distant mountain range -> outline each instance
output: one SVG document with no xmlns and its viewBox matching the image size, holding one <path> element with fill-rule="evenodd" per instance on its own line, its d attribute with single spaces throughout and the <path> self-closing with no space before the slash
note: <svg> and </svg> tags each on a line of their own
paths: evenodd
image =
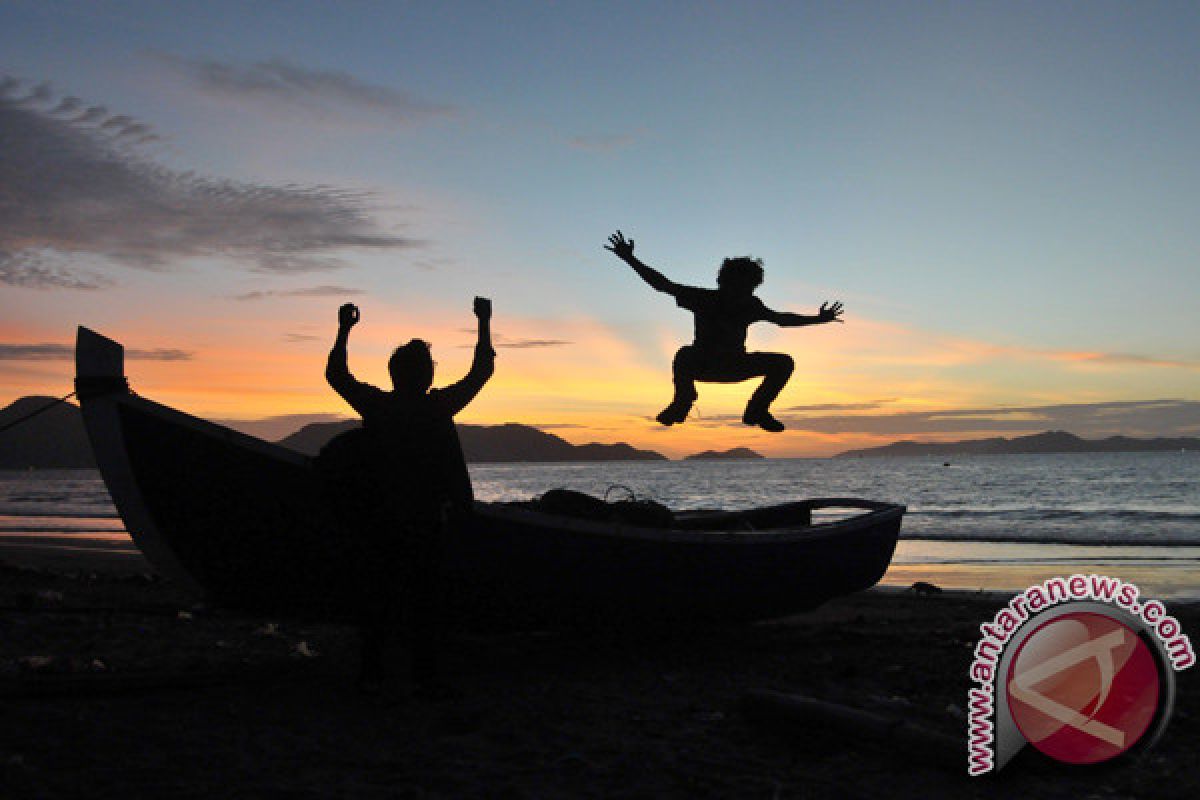
<svg viewBox="0 0 1200 800">
<path fill-rule="evenodd" d="M 473 462 L 667 460 L 666 456 L 653 451 L 637 449 L 625 443 L 573 445 L 561 438 L 529 426 L 511 423 L 497 426 L 458 425 L 459 432 L 466 459 Z M 72 403 L 60 403 L 10 430 L 0 433 L 0 469 L 53 468 L 87 468 L 95 466 L 79 408 Z M 314 456 L 331 437 L 360 424 L 356 419 L 337 422 L 309 424 L 279 441 L 281 445 Z M 32 396 L 19 399 L 0 411 L 0 427 L 54 402 L 55 398 Z"/>
<path fill-rule="evenodd" d="M 494 426 L 458 425 L 465 456 L 469 462 L 519 462 L 667 460 L 666 456 L 653 451 L 638 449 L 624 443 L 574 445 L 557 436 L 530 426 L 512 423 Z M 898 442 L 880 447 L 847 451 L 838 458 L 889 456 L 948 456 L 974 454 L 1108 452 L 1200 450 L 1200 437 L 1141 439 L 1117 436 L 1099 440 L 1085 440 L 1060 430 L 1027 436 L 941 443 Z M 95 466 L 78 407 L 70 403 L 59 403 L 20 425 L 0 434 L 0 469 L 51 468 L 89 468 Z M 359 424 L 355 419 L 336 422 L 310 424 L 278 441 L 282 445 L 313 456 L 332 436 Z M 0 427 L 55 402 L 53 397 L 31 396 L 20 398 L 0 411 Z M 688 456 L 685 460 L 727 459 L 762 459 L 761 454 L 741 447 L 725 451 L 707 451 Z"/>
<path fill-rule="evenodd" d="M 1011 438 L 1002 437 L 941 443 L 926 443 L 902 441 L 879 447 L 852 450 L 839 454 L 837 458 L 851 458 L 893 456 L 943 456 L 989 454 L 1039 454 L 1159 451 L 1200 450 L 1200 437 L 1142 439 L 1118 436 L 1094 440 L 1087 440 L 1063 431 L 1051 431 L 1042 433 Z"/>
<path fill-rule="evenodd" d="M 765 457 L 754 451 L 744 447 L 738 447 L 724 451 L 719 451 L 709 450 L 691 455 L 686 456 L 684 460 L 731 460 L 762 459 Z"/>
<path fill-rule="evenodd" d="M 667 460 L 666 456 L 653 451 L 636 449 L 626 443 L 573 445 L 559 437 L 526 425 L 510 423 L 497 426 L 457 425 L 464 454 L 468 462 L 532 462 L 637 460 Z M 279 444 L 309 455 L 315 455 L 326 442 L 339 433 L 359 426 L 357 419 L 338 422 L 308 424 L 293 434 L 280 440 Z"/>
</svg>

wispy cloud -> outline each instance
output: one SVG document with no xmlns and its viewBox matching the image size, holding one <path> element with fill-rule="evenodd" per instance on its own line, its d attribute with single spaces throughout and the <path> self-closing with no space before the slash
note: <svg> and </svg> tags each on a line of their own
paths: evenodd
<svg viewBox="0 0 1200 800">
<path fill-rule="evenodd" d="M 573 341 L 558 339 L 526 338 L 510 338 L 500 333 L 493 333 L 491 338 L 494 348 L 521 349 L 531 349 L 561 347 L 574 344 Z M 476 331 L 471 328 L 460 328 L 458 332 L 475 335 Z M 460 349 L 474 347 L 474 343 L 470 344 L 459 345 Z"/>
<path fill-rule="evenodd" d="M 283 337 L 286 342 L 293 343 L 300 343 L 320 340 L 322 337 L 313 334 L 291 333 L 284 333 Z"/>
<path fill-rule="evenodd" d="M 20 344 L 12 343 L 0 343 L 0 360 L 21 361 L 72 360 L 75 356 L 75 349 L 73 345 L 53 343 Z M 178 361 L 191 360 L 194 354 L 184 350 L 167 348 L 150 349 L 128 349 L 124 351 L 126 359 L 152 361 Z"/>
<path fill-rule="evenodd" d="M 424 271 L 436 271 L 448 266 L 456 265 L 456 259 L 445 257 L 430 257 L 428 258 L 417 258 L 410 261 L 412 267 Z"/>
<path fill-rule="evenodd" d="M 1108 366 L 1143 366 L 1192 369 L 1200 368 L 1200 361 L 1194 360 L 1167 359 L 1143 354 L 1079 351 L 1064 351 L 1038 351 L 1057 361 Z"/>
<path fill-rule="evenodd" d="M 844 361 L 852 360 L 860 366 L 899 366 L 936 369 L 996 363 L 1049 362 L 1068 369 L 1085 371 L 1151 369 L 1200 369 L 1200 361 L 1190 353 L 1142 353 L 1119 350 L 1070 348 L 1049 348 L 997 342 L 983 339 L 949 335 L 906 325 L 869 319 L 856 319 L 823 342 L 823 352 Z"/>
<path fill-rule="evenodd" d="M 19 287 L 94 289 L 112 285 L 112 279 L 96 271 L 77 271 L 60 262 L 67 255 L 146 269 L 168 269 L 194 257 L 228 258 L 264 273 L 295 273 L 335 269 L 346 265 L 336 254 L 345 249 L 389 249 L 413 247 L 417 241 L 382 232 L 371 216 L 373 195 L 325 186 L 268 186 L 178 172 L 144 159 L 137 146 L 153 135 L 148 125 L 98 106 L 83 108 L 83 101 L 70 97 L 56 103 L 45 85 L 25 90 L 21 82 L 10 77 L 0 82 L 0 280 L 0 284 Z"/>
<path fill-rule="evenodd" d="M 58 264 L 49 263 L 41 252 L 11 252 L 0 247 L 0 285 L 38 289 L 67 289 L 90 290 L 110 288 L 116 283 L 110 278 L 93 270 L 70 269 Z"/>
<path fill-rule="evenodd" d="M 835 411 L 854 411 L 875 410 L 894 400 L 881 400 L 867 403 L 833 403 L 793 406 L 783 409 L 784 411 L 801 413 L 806 412 Z"/>
<path fill-rule="evenodd" d="M 453 112 L 452 107 L 423 101 L 395 88 L 369 83 L 345 72 L 307 67 L 279 58 L 251 63 L 237 63 L 206 59 L 187 59 L 171 54 L 157 52 L 150 55 L 203 92 L 260 106 L 264 102 L 328 116 L 332 113 L 360 115 L 364 112 L 388 117 L 393 120 L 411 122 L 434 116 L 444 116 Z"/>
<path fill-rule="evenodd" d="M 494 343 L 496 347 L 500 348 L 521 349 L 532 349 L 565 346 L 573 343 L 569 341 L 553 339 L 526 339 L 504 340 L 502 339 Z"/>
<path fill-rule="evenodd" d="M 260 300 L 272 297 L 312 297 L 351 296 L 364 294 L 364 290 L 333 285 L 320 285 L 287 290 L 265 290 L 249 292 L 233 296 L 233 299 L 244 301 Z"/>
<path fill-rule="evenodd" d="M 895 436 L 913 436 L 928 435 L 943 438 L 949 435 L 1034 433 L 1049 430 L 1066 430 L 1079 436 L 1092 437 L 1115 435 L 1153 436 L 1194 435 L 1200 431 L 1200 402 L 1180 399 L 981 408 L 966 408 L 875 414 L 850 413 L 813 416 L 782 412 L 777 415 L 791 430 L 827 434 L 861 434 Z M 714 427 L 740 424 L 740 415 L 717 415 L 696 420 L 697 424 Z"/>
<path fill-rule="evenodd" d="M 576 149 L 593 152 L 610 152 L 630 146 L 637 140 L 632 134 L 611 134 L 609 135 L 587 136 L 575 136 L 568 139 L 569 146 Z"/>
</svg>

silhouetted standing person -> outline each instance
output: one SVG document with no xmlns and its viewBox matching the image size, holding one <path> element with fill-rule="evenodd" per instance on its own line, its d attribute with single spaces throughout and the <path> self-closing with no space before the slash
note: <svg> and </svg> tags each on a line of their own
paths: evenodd
<svg viewBox="0 0 1200 800">
<path fill-rule="evenodd" d="M 783 327 L 796 327 L 838 321 L 843 312 L 841 302 L 822 303 L 817 315 L 810 316 L 770 310 L 754 293 L 764 278 L 762 260 L 745 257 L 725 259 L 718 272 L 716 290 L 687 286 L 675 283 L 634 257 L 634 242 L 617 230 L 605 247 L 630 265 L 644 281 L 656 290 L 673 296 L 679 306 L 693 312 L 695 328 L 694 344 L 679 348 L 673 362 L 674 398 L 656 418 L 663 425 L 679 424 L 685 420 L 697 396 L 694 381 L 734 383 L 761 376 L 765 379 L 751 396 L 743 415 L 743 423 L 779 433 L 785 426 L 770 413 L 769 407 L 786 384 L 794 369 L 794 360 L 786 354 L 746 351 L 745 342 L 749 325 L 758 321 L 767 321 Z"/>
<path fill-rule="evenodd" d="M 441 572 L 441 539 L 445 528 L 472 511 L 473 492 L 453 417 L 471 402 L 494 372 L 494 353 L 490 336 L 491 300 L 475 297 L 473 310 L 478 320 L 478 335 L 472 366 L 463 380 L 442 389 L 431 389 L 435 366 L 428 343 L 416 338 L 397 348 L 387 363 L 394 388 L 389 392 L 356 380 L 347 367 L 347 341 L 351 328 L 360 320 L 359 310 L 350 303 L 339 308 L 339 330 L 326 367 L 327 382 L 362 416 L 364 426 L 342 455 L 326 459 L 334 463 L 352 462 L 339 479 L 342 515 L 368 543 L 362 582 L 368 596 L 362 619 L 362 655 L 360 684 L 367 690 L 377 690 L 386 673 L 385 649 L 398 620 L 403 625 L 411 652 L 413 681 L 425 689 L 436 688 L 438 643 L 443 625 L 444 590 Z M 356 476 L 348 487 L 345 475 Z"/>
</svg>

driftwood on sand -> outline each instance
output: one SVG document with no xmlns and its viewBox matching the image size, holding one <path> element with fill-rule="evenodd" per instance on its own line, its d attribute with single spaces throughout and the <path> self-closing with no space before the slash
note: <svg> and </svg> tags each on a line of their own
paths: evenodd
<svg viewBox="0 0 1200 800">
<path fill-rule="evenodd" d="M 819 739 L 828 745 L 831 739 L 852 748 L 885 748 L 894 753 L 898 752 L 924 763 L 961 770 L 964 762 L 964 744 L 955 738 L 915 724 L 895 714 L 880 714 L 809 697 L 761 689 L 745 691 L 741 699 L 742 710 L 748 719 L 784 734 L 807 739 Z"/>
</svg>

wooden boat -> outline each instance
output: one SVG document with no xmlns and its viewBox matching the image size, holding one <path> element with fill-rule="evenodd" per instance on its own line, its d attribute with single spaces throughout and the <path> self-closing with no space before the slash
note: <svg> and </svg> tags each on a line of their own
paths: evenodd
<svg viewBox="0 0 1200 800">
<path fill-rule="evenodd" d="M 849 498 L 807 500 L 739 512 L 679 512 L 671 528 L 647 528 L 547 514 L 507 504 L 476 503 L 474 518 L 446 538 L 446 566 L 452 617 L 460 625 L 483 628 L 575 624 L 603 617 L 631 620 L 751 620 L 778 617 L 813 608 L 832 597 L 866 589 L 881 579 L 892 557 L 904 511 L 902 506 Z M 131 537 L 157 570 L 218 606 L 261 613 L 337 618 L 352 615 L 360 601 L 362 548 L 335 524 L 312 458 L 134 395 L 124 377 L 123 346 L 81 326 L 77 340 L 77 388 L 84 420 L 101 474 Z M 812 524 L 812 511 L 831 507 L 855 509 L 855 515 L 825 524 Z"/>
</svg>

